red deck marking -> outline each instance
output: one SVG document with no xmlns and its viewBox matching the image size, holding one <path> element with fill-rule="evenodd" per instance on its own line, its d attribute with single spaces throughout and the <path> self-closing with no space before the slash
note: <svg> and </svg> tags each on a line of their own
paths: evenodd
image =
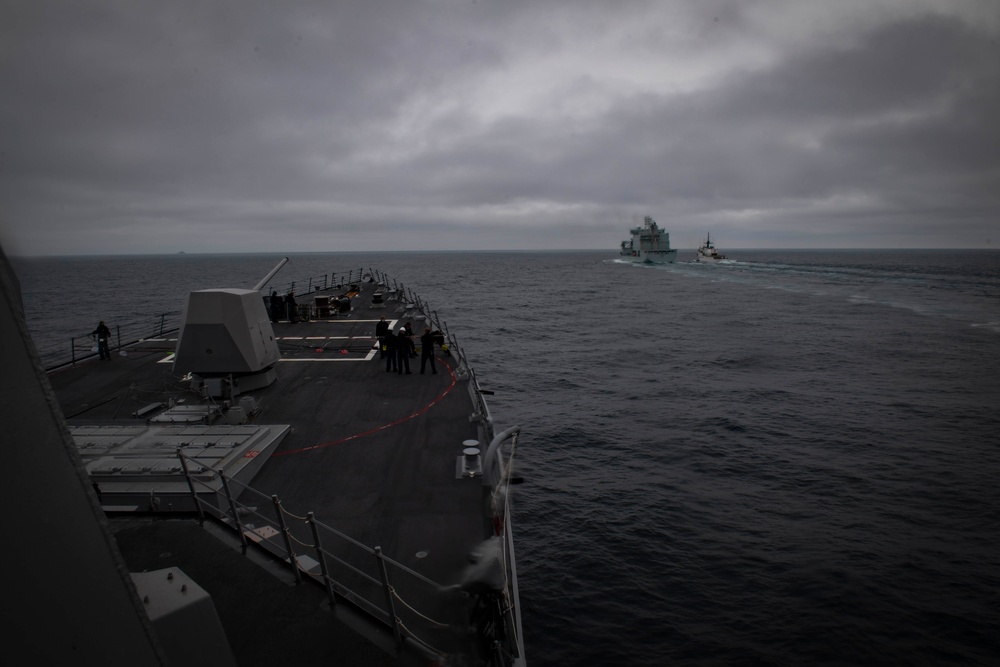
<svg viewBox="0 0 1000 667">
<path fill-rule="evenodd" d="M 429 403 L 412 414 L 375 428 L 330 442 L 318 444 L 284 452 L 276 452 L 271 457 L 276 457 L 306 452 L 326 448 L 382 431 L 406 422 L 424 413 L 439 402 L 452 391 L 457 383 L 457 378 L 450 364 L 439 358 L 435 359 L 446 367 L 449 373 L 451 382 L 444 390 Z"/>
</svg>

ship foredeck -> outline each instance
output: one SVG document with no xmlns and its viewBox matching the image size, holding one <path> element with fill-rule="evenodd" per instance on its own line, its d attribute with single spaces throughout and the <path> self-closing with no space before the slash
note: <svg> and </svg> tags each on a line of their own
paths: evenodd
<svg viewBox="0 0 1000 667">
<path fill-rule="evenodd" d="M 484 453 L 492 433 L 484 407 L 477 399 L 475 381 L 456 356 L 435 348 L 437 373 L 420 374 L 420 356 L 409 359 L 411 374 L 388 373 L 375 338 L 376 325 L 383 315 L 393 330 L 410 321 L 418 338 L 426 322 L 417 305 L 372 281 L 308 294 L 310 306 L 341 296 L 350 296 L 350 312 L 311 306 L 308 320 L 271 325 L 282 356 L 274 367 L 277 378 L 272 384 L 234 397 L 229 404 L 198 395 L 189 378 L 174 375 L 171 362 L 177 339 L 169 335 L 143 340 L 113 352 L 109 362 L 94 358 L 51 372 L 49 378 L 106 510 L 125 562 L 133 572 L 176 565 L 192 576 L 208 564 L 177 544 L 159 543 L 165 534 L 164 497 L 175 498 L 179 510 L 188 485 L 181 480 L 133 482 L 131 495 L 114 491 L 123 471 L 115 464 L 114 442 L 132 442 L 132 453 L 149 446 L 129 439 L 145 428 L 145 438 L 163 443 L 166 459 L 178 448 L 187 456 L 205 455 L 243 439 L 245 450 L 219 457 L 238 464 L 231 473 L 265 498 L 273 497 L 290 516 L 304 517 L 313 512 L 315 519 L 367 547 L 380 547 L 384 555 L 445 588 L 458 584 L 471 552 L 495 530 L 486 510 L 490 495 L 480 475 L 463 473 L 470 460 L 467 449 L 475 440 Z M 300 532 L 303 570 L 318 564 L 308 555 L 308 532 Z M 235 649 L 234 633 L 246 633 L 219 611 Z M 245 615 L 252 606 L 242 595 L 232 599 Z M 216 605 L 224 604 L 231 595 L 213 592 Z M 214 578 L 227 566 L 218 566 L 202 575 Z M 246 647 L 245 661 L 255 662 L 253 649 Z M 174 540 L 181 540 L 181 530 L 173 525 Z M 83 433 L 93 440 L 89 454 Z M 147 492 L 155 508 L 142 501 Z M 436 647 L 464 652 L 465 647 Z"/>
</svg>

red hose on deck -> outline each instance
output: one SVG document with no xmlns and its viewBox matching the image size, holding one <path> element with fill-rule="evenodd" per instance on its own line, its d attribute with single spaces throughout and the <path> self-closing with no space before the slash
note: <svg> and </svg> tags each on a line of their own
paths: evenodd
<svg viewBox="0 0 1000 667">
<path fill-rule="evenodd" d="M 424 413 L 440 401 L 452 391 L 457 383 L 457 379 L 451 366 L 443 360 L 437 359 L 448 370 L 451 380 L 447 388 L 430 402 L 412 414 L 375 428 L 330 442 L 318 444 L 288 451 L 274 453 L 271 457 L 276 457 L 307 452 L 332 446 L 356 439 L 402 424 Z"/>
</svg>

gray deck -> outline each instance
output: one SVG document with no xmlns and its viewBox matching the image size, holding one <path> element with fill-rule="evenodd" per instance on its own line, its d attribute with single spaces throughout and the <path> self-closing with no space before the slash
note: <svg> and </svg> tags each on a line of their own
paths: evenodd
<svg viewBox="0 0 1000 667">
<path fill-rule="evenodd" d="M 374 330 L 380 315 L 395 325 L 411 320 L 418 335 L 424 327 L 413 308 L 395 300 L 372 306 L 375 284 L 363 283 L 349 313 L 291 324 L 282 322 L 272 325 L 283 357 L 276 365 L 277 382 L 249 393 L 260 409 L 250 424 L 292 426 L 248 484 L 266 496 L 276 495 L 287 512 L 301 517 L 312 511 L 317 520 L 370 547 L 380 546 L 386 556 L 447 587 L 458 582 L 471 550 L 493 531 L 483 511 L 487 498 L 481 478 L 456 478 L 456 466 L 466 441 L 482 439 L 469 389 L 469 379 L 456 372 L 456 359 L 436 351 L 438 374 L 419 375 L 420 357 L 410 360 L 412 375 L 389 374 L 375 347 Z M 273 569 L 255 566 L 233 546 L 187 516 L 109 515 L 122 554 L 131 571 L 177 566 L 211 594 L 240 664 L 378 663 L 389 654 L 372 655 L 372 646 L 351 632 L 332 634 L 324 618 L 334 615 L 321 609 L 323 587 L 300 584 L 312 590 L 299 596 L 283 594 L 289 582 L 275 583 Z M 199 400 L 184 380 L 173 375 L 168 360 L 176 340 L 166 337 L 129 346 L 124 357 L 114 350 L 110 361 L 91 359 L 48 375 L 69 424 L 144 424 L 151 414 L 144 409 L 184 398 L 189 405 Z M 298 643 L 294 659 L 285 662 L 238 639 L 277 630 L 265 616 L 252 631 L 244 627 L 249 610 L 274 608 L 282 632 Z M 319 642 L 313 654 L 303 649 L 300 642 Z"/>
</svg>

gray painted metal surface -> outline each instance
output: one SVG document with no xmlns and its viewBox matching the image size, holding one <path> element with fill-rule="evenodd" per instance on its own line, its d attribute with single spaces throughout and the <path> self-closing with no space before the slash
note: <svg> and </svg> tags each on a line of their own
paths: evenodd
<svg viewBox="0 0 1000 667">
<path fill-rule="evenodd" d="M 365 637 L 338 647 L 344 654 L 369 656 L 366 646 L 377 646 L 402 663 L 434 656 L 461 664 L 524 664 L 508 495 L 510 450 L 518 430 L 504 431 L 505 442 L 495 442 L 492 419 L 474 375 L 453 338 L 445 331 L 447 348 L 437 347 L 438 375 L 387 373 L 375 336 L 375 325 L 384 314 L 394 332 L 406 321 L 438 323 L 413 294 L 382 279 L 319 289 L 300 297 L 300 303 L 313 304 L 298 323 L 261 321 L 262 295 L 250 290 L 206 290 L 188 302 L 192 317 L 178 337 L 137 341 L 108 363 L 92 360 L 59 369 L 49 375 L 79 453 L 130 570 L 142 570 L 154 565 L 180 567 L 211 593 L 240 664 L 260 664 L 269 651 L 238 648 L 232 638 L 244 632 L 237 619 L 259 601 L 260 580 L 228 577 L 244 568 L 235 563 L 207 568 L 192 545 L 202 537 L 176 525 L 192 521 L 194 500 L 186 505 L 175 450 L 191 465 L 191 485 L 213 519 L 234 529 L 235 559 L 260 546 L 280 566 L 322 593 L 331 586 L 321 570 L 326 556 L 317 552 L 313 524 L 324 526 L 322 552 L 360 573 L 337 581 L 328 597 L 333 615 Z M 470 560 L 488 544 L 500 544 L 506 577 L 470 573 Z M 328 640 L 284 629 L 285 637 L 314 646 L 310 654 L 329 662 Z M 269 330 L 279 354 L 273 361 L 250 342 L 267 339 Z M 273 374 L 273 382 L 237 386 L 248 377 Z M 347 592 L 352 576 L 362 592 L 371 578 L 375 594 Z M 230 477 L 239 503 L 231 504 L 221 483 Z M 191 340 L 190 363 L 172 355 Z M 309 626 L 312 621 L 288 610 L 289 621 Z M 154 543 L 169 562 L 155 564 Z M 490 581 L 505 581 L 503 590 L 492 590 Z M 469 440 L 479 443 L 480 454 L 471 454 Z M 223 355 L 216 352 L 219 343 L 232 344 Z M 313 664 L 301 654 L 295 664 Z"/>
</svg>

